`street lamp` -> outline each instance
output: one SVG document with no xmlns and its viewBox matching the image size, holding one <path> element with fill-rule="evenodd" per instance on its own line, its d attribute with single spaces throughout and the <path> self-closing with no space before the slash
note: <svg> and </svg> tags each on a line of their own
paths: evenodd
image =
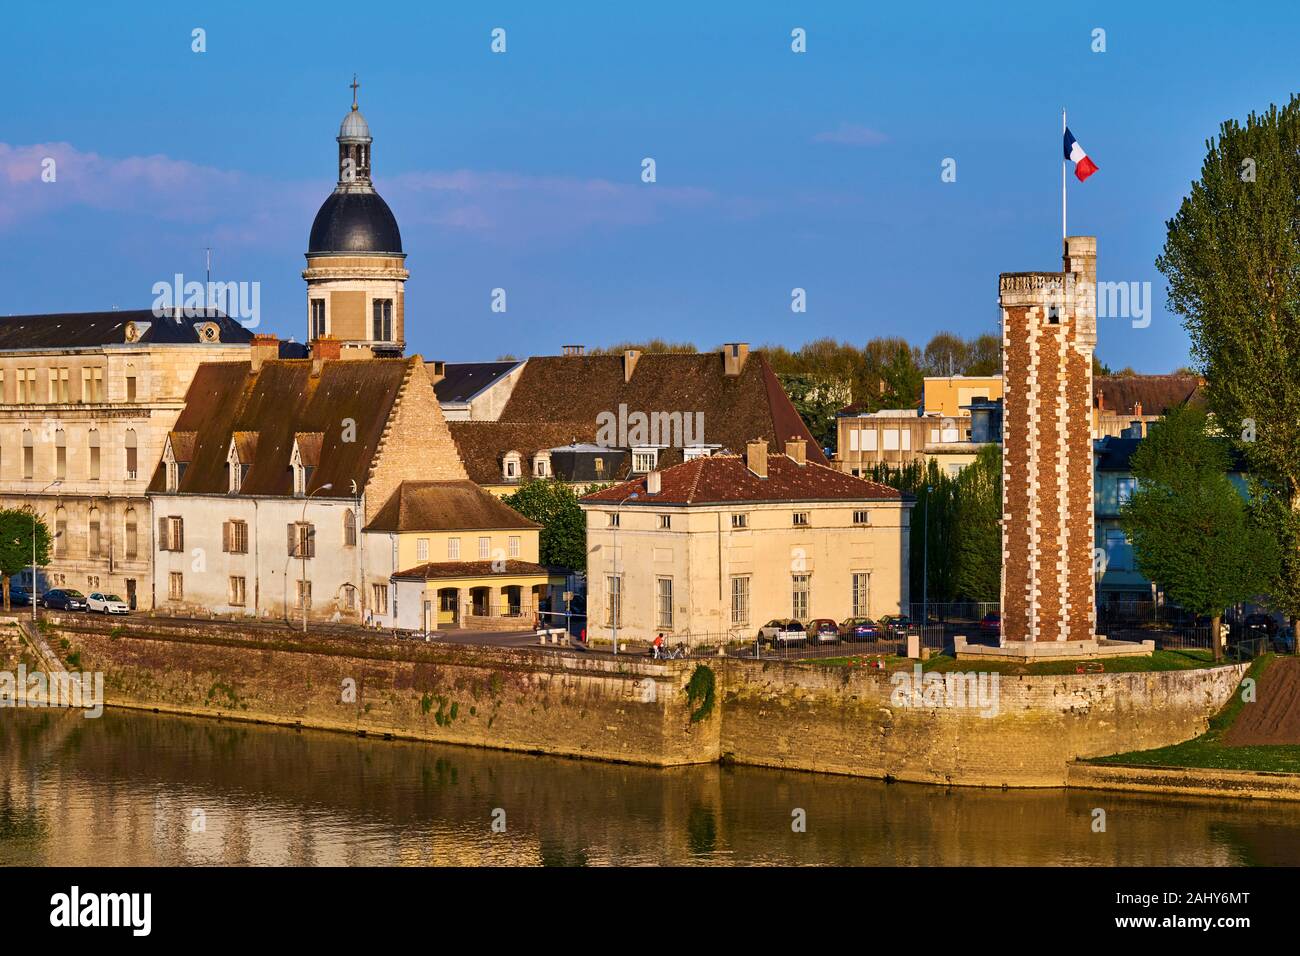
<svg viewBox="0 0 1300 956">
<path fill-rule="evenodd" d="M 621 511 L 615 511 L 616 519 L 613 534 L 614 562 L 614 575 L 616 583 L 616 604 L 611 609 L 613 648 L 614 655 L 618 654 L 618 643 L 617 639 L 618 619 L 621 613 L 622 597 L 622 583 L 619 571 L 619 553 L 617 545 L 617 539 Z M 639 497 L 639 493 L 633 491 L 618 504 L 620 509 L 628 501 Z"/>
<path fill-rule="evenodd" d="M 31 602 L 33 627 L 37 625 L 37 573 L 36 558 L 37 536 L 37 522 L 38 518 L 35 508 L 33 508 L 32 553 L 32 571 L 29 598 Z M 62 480 L 56 480 L 41 490 L 42 494 L 61 484 Z"/>
<path fill-rule="evenodd" d="M 299 549 L 301 553 L 301 561 L 302 571 L 300 589 L 300 601 L 303 613 L 302 628 L 303 634 L 307 634 L 308 624 L 308 605 L 306 567 L 307 553 L 308 549 L 307 545 L 310 541 L 310 535 L 306 535 L 308 540 L 299 542 Z M 300 527 L 305 526 L 306 511 L 309 500 L 314 494 L 331 489 L 333 483 L 327 483 L 320 486 L 312 492 L 305 496 Z"/>
<path fill-rule="evenodd" d="M 928 623 L 928 508 L 930 498 L 934 490 L 933 486 L 926 486 L 926 496 L 924 513 L 923 550 L 923 598 L 921 632 L 924 633 L 924 629 Z"/>
</svg>

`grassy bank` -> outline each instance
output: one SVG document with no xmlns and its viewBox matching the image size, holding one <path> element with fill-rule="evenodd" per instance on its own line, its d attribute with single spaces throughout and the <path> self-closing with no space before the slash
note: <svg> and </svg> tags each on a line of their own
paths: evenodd
<svg viewBox="0 0 1300 956">
<path fill-rule="evenodd" d="M 1223 742 L 1224 736 L 1236 721 L 1245 705 L 1241 693 L 1237 691 L 1211 721 L 1205 734 L 1187 742 L 1153 750 L 1117 754 L 1091 760 L 1092 763 L 1155 767 L 1217 769 L 1291 773 L 1300 773 L 1300 746 L 1286 745 L 1252 746 L 1229 746 Z M 1255 680 L 1257 685 L 1275 657 L 1270 653 L 1255 660 L 1246 676 Z"/>
</svg>

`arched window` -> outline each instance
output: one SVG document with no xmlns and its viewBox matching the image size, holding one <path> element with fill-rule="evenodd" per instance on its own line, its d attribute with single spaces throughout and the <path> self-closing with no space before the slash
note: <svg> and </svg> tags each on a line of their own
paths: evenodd
<svg viewBox="0 0 1300 956">
<path fill-rule="evenodd" d="M 351 509 L 345 509 L 343 517 L 343 541 L 345 546 L 355 546 L 357 543 L 357 531 L 355 515 Z"/>
<path fill-rule="evenodd" d="M 67 513 L 66 509 L 60 505 L 55 512 L 54 542 L 53 546 L 54 554 L 59 557 L 66 556 L 68 552 Z"/>
<path fill-rule="evenodd" d="M 87 552 L 89 557 L 96 558 L 101 555 L 101 514 L 97 507 L 92 506 L 89 513 L 88 530 L 88 539 Z"/>
<path fill-rule="evenodd" d="M 126 558 L 135 558 L 138 554 L 138 528 L 136 512 L 134 508 L 127 508 L 125 515 L 125 521 L 124 550 Z"/>
</svg>

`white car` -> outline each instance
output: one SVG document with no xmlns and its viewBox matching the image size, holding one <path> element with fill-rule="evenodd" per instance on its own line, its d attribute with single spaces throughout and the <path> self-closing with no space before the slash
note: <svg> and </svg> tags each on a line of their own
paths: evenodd
<svg viewBox="0 0 1300 956">
<path fill-rule="evenodd" d="M 87 598 L 88 611 L 106 614 L 129 614 L 129 605 L 115 594 L 105 594 L 98 592 L 91 592 Z"/>
</svg>

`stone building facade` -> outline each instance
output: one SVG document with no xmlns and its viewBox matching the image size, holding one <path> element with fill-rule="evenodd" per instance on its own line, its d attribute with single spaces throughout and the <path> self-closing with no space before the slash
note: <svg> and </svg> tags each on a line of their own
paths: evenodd
<svg viewBox="0 0 1300 956">
<path fill-rule="evenodd" d="M 247 360 L 251 333 L 223 315 L 197 319 L 141 310 L 0 317 L 0 508 L 34 508 L 55 536 L 49 564 L 37 572 L 36 591 L 56 586 L 118 594 L 139 610 L 152 607 L 150 580 L 152 537 L 146 488 L 197 368 L 202 362 Z M 31 569 L 17 575 L 17 582 L 31 589 Z"/>
<path fill-rule="evenodd" d="M 1065 240 L 1063 272 L 1004 273 L 999 277 L 1003 327 L 1003 485 L 1002 642 L 1094 641 L 1095 615 L 1093 571 L 1093 461 L 1091 435 L 1092 358 L 1096 340 L 1095 296 L 1096 238 L 1072 237 Z"/>
</svg>

